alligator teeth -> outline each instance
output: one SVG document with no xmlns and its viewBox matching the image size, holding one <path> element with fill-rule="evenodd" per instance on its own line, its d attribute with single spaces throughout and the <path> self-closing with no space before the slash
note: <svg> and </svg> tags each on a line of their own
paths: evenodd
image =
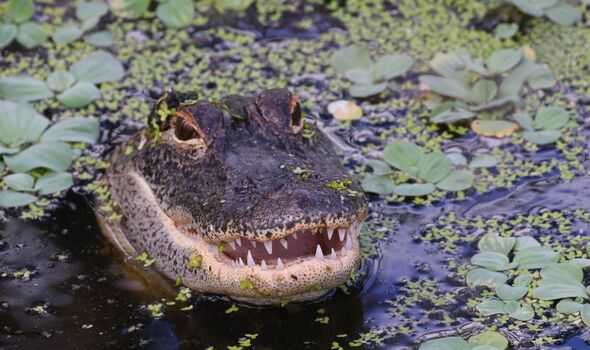
<svg viewBox="0 0 590 350">
<path fill-rule="evenodd" d="M 241 257 L 239 257 L 238 260 L 238 262 L 240 266 L 244 266 L 244 263 Z"/>
<path fill-rule="evenodd" d="M 332 237 L 334 232 L 334 228 L 329 227 L 328 226 L 327 231 L 328 240 L 331 240 Z"/>
<path fill-rule="evenodd" d="M 283 269 L 284 267 L 284 265 L 281 259 L 279 257 L 277 260 L 277 268 L 279 269 Z"/>
<path fill-rule="evenodd" d="M 267 269 L 267 265 L 264 259 L 261 261 L 261 267 L 264 271 L 265 270 Z"/>
<path fill-rule="evenodd" d="M 288 243 L 286 239 L 281 239 L 279 240 L 282 246 L 286 249 L 288 249 Z"/>
<path fill-rule="evenodd" d="M 238 237 L 235 241 L 235 243 L 238 245 L 236 246 L 241 246 L 242 244 L 240 237 L 239 239 Z"/>
<path fill-rule="evenodd" d="M 323 253 L 321 248 L 319 244 L 316 247 L 315 257 L 318 258 L 323 259 Z"/>
<path fill-rule="evenodd" d="M 248 250 L 247 255 L 247 263 L 248 267 L 253 267 L 255 266 L 255 262 L 253 258 L 250 250 Z"/>
<path fill-rule="evenodd" d="M 346 233 L 346 229 L 343 228 L 339 228 L 338 231 L 338 233 L 340 241 L 344 241 L 344 240 Z"/>
<path fill-rule="evenodd" d="M 232 250 L 235 250 L 236 249 L 235 244 L 233 241 L 231 241 L 228 243 Z"/>
<path fill-rule="evenodd" d="M 272 241 L 265 241 L 264 244 L 264 246 L 268 254 L 272 254 Z"/>
<path fill-rule="evenodd" d="M 292 235 L 293 239 L 297 239 L 297 234 L 295 231 Z"/>
<path fill-rule="evenodd" d="M 352 249 L 352 240 L 351 235 L 347 235 L 346 243 L 345 244 L 345 248 L 348 249 Z"/>
<path fill-rule="evenodd" d="M 253 248 L 256 248 L 257 244 L 258 243 L 254 240 L 251 241 Z"/>
<path fill-rule="evenodd" d="M 331 250 L 330 258 L 335 260 L 336 258 L 337 260 L 337 256 L 335 251 L 333 247 Z"/>
</svg>

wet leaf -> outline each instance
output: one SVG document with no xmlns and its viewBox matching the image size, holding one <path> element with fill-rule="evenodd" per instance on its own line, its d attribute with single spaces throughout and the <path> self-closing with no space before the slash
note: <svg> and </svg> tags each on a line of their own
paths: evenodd
<svg viewBox="0 0 590 350">
<path fill-rule="evenodd" d="M 330 103 L 327 108 L 329 113 L 336 119 L 343 121 L 357 120 L 361 118 L 363 113 L 362 109 L 356 104 L 353 101 L 339 100 Z"/>
<path fill-rule="evenodd" d="M 33 48 L 42 44 L 47 40 L 47 34 L 44 30 L 43 27 L 36 23 L 32 22 L 28 22 L 20 25 L 17 36 L 17 40 L 20 44 L 29 49 Z"/>
<path fill-rule="evenodd" d="M 108 47 L 112 45 L 113 43 L 113 37 L 111 33 L 107 31 L 101 31 L 95 33 L 89 34 L 84 37 L 85 42 L 96 47 Z"/>
<path fill-rule="evenodd" d="M 34 5 L 33 0 L 9 0 L 7 4 L 6 11 L 6 17 L 12 21 L 17 23 L 21 23 L 29 20 L 33 16 L 34 10 Z"/>
<path fill-rule="evenodd" d="M 560 255 L 549 248 L 543 247 L 533 247 L 531 248 L 525 248 L 521 250 L 517 250 L 513 261 L 517 264 L 520 269 L 535 269 L 542 268 L 556 262 Z"/>
<path fill-rule="evenodd" d="M 18 149 L 18 147 L 26 143 L 37 141 L 43 132 L 49 124 L 49 121 L 28 104 L 5 101 L 0 101 L 0 144 L 4 144 L 10 148 L 12 147 Z M 0 152 L 1 153 L 11 153 L 9 152 Z"/>
<path fill-rule="evenodd" d="M 356 97 L 367 97 L 375 95 L 381 92 L 387 88 L 387 83 L 381 83 L 379 84 L 362 84 L 364 85 L 358 84 L 352 85 L 349 90 L 351 96 Z"/>
<path fill-rule="evenodd" d="M 4 208 L 14 207 L 18 207 L 27 205 L 37 200 L 37 197 L 30 194 L 12 191 L 0 191 L 0 207 L 6 207 Z"/>
<path fill-rule="evenodd" d="M 569 120 L 569 114 L 564 108 L 556 106 L 546 106 L 548 107 L 543 107 L 538 111 L 534 121 L 534 126 L 536 129 L 551 130 L 558 130 L 562 128 L 566 125 Z"/>
<path fill-rule="evenodd" d="M 486 286 L 491 288 L 495 288 L 498 284 L 503 284 L 507 281 L 507 277 L 504 273 L 492 271 L 486 269 L 480 268 L 476 268 L 469 271 L 466 277 L 466 281 L 468 286 L 472 287 L 481 286 Z"/>
<path fill-rule="evenodd" d="M 47 83 L 48 87 L 53 91 L 60 92 L 65 90 L 70 87 L 75 83 L 76 79 L 71 73 L 63 71 L 57 71 L 52 73 L 48 76 Z"/>
<path fill-rule="evenodd" d="M 116 16 L 133 19 L 141 17 L 146 13 L 150 4 L 151 0 L 110 0 L 111 9 Z"/>
<path fill-rule="evenodd" d="M 476 116 L 474 113 L 466 110 L 446 110 L 434 116 L 431 120 L 435 123 L 453 123 L 458 121 L 467 120 L 472 118 Z"/>
<path fill-rule="evenodd" d="M 101 20 L 100 19 L 99 17 L 91 17 L 81 22 L 81 26 L 82 31 L 86 32 L 91 30 L 99 24 L 97 23 Z"/>
<path fill-rule="evenodd" d="M 102 1 L 89 1 L 85 2 L 82 2 L 77 5 L 76 10 L 76 16 L 79 20 L 83 21 L 92 18 L 100 18 L 108 12 L 108 6 Z"/>
<path fill-rule="evenodd" d="M 449 337 L 443 338 L 438 339 L 430 340 L 420 345 L 419 350 L 470 350 L 470 346 L 463 338 L 459 337 Z"/>
<path fill-rule="evenodd" d="M 489 316 L 497 314 L 502 314 L 506 313 L 505 310 L 505 304 L 503 301 L 496 299 L 486 299 L 476 306 L 477 310 L 484 316 Z"/>
<path fill-rule="evenodd" d="M 115 81 L 122 79 L 125 73 L 122 63 L 116 58 L 109 53 L 101 50 L 92 53 L 76 63 L 70 68 L 70 71 L 78 80 L 96 84 L 104 82 Z"/>
<path fill-rule="evenodd" d="M 555 78 L 553 74 L 547 65 L 538 65 L 536 69 L 531 73 L 527 80 L 530 87 L 535 90 L 539 89 L 543 89 L 550 88 L 554 86 L 556 82 Z"/>
<path fill-rule="evenodd" d="M 543 0 L 542 0 L 537 3 L 537 0 L 510 0 L 511 4 L 512 3 L 525 13 L 537 17 L 543 16 L 543 5 L 542 7 Z M 555 2 L 558 0 L 549 0 Z"/>
<path fill-rule="evenodd" d="M 570 26 L 580 21 L 582 17 L 582 12 L 577 8 L 567 3 L 562 1 L 555 6 L 549 8 L 544 11 L 546 16 L 553 21 L 561 25 Z"/>
<path fill-rule="evenodd" d="M 393 171 L 392 170 L 388 164 L 382 161 L 378 160 L 368 160 L 367 163 L 372 169 L 374 175 L 384 175 L 389 174 Z"/>
<path fill-rule="evenodd" d="M 50 173 L 45 175 L 38 179 L 34 189 L 40 193 L 38 194 L 45 195 L 55 193 L 65 190 L 73 186 L 73 178 L 71 174 L 66 172 L 61 172 L 57 173 Z"/>
<path fill-rule="evenodd" d="M 434 191 L 435 190 L 435 186 L 429 183 L 425 184 L 403 184 L 395 186 L 393 192 L 401 196 L 407 196 L 414 197 L 426 195 Z"/>
<path fill-rule="evenodd" d="M 493 331 L 486 331 L 472 337 L 468 339 L 470 344 L 479 345 L 488 345 L 498 350 L 505 350 L 508 346 L 508 341 L 501 333 Z"/>
<path fill-rule="evenodd" d="M 72 108 L 78 108 L 83 107 L 100 98 L 101 94 L 99 89 L 91 83 L 83 81 L 80 81 L 73 86 L 57 96 L 58 100 L 67 107 Z"/>
<path fill-rule="evenodd" d="M 47 85 L 43 81 L 32 78 L 28 76 L 15 76 L 11 77 L 5 77 L 0 79 L 0 97 L 4 99 L 15 101 L 34 101 L 54 96 L 53 94 Z"/>
<path fill-rule="evenodd" d="M 95 143 L 98 139 L 100 130 L 99 119 L 79 117 L 71 117 L 62 120 L 53 125 L 42 135 L 41 140 L 45 142 L 50 141 L 77 142 L 89 143 L 90 144 Z"/>
<path fill-rule="evenodd" d="M 513 285 L 518 286 L 523 286 L 528 287 L 532 280 L 533 279 L 531 274 L 527 272 L 524 273 L 519 275 L 514 279 Z"/>
<path fill-rule="evenodd" d="M 471 129 L 476 133 L 483 136 L 501 138 L 506 137 L 511 135 L 518 129 L 518 125 L 512 122 L 501 120 L 474 120 L 471 124 Z"/>
<path fill-rule="evenodd" d="M 155 14 L 163 21 L 166 26 L 173 28 L 181 28 L 189 25 L 193 19 L 195 11 L 193 0 L 169 0 L 160 4 L 159 4 Z"/>
<path fill-rule="evenodd" d="M 483 103 L 492 101 L 497 96 L 498 88 L 495 81 L 486 79 L 482 79 L 477 81 L 473 87 L 472 93 L 473 95 L 473 100 L 479 103 Z"/>
<path fill-rule="evenodd" d="M 348 71 L 354 69 L 368 69 L 373 63 L 370 57 L 369 50 L 364 47 L 353 45 L 339 49 L 331 56 L 331 65 L 338 73 L 343 74 Z"/>
<path fill-rule="evenodd" d="M 544 300 L 554 300 L 566 298 L 575 298 L 577 297 L 588 298 L 585 287 L 581 284 L 559 284 L 541 283 L 538 287 L 533 290 L 533 297 Z"/>
<path fill-rule="evenodd" d="M 496 73 L 502 73 L 507 71 L 513 68 L 521 61 L 522 57 L 522 51 L 519 49 L 500 49 L 493 52 L 486 62 L 488 68 L 491 72 Z"/>
<path fill-rule="evenodd" d="M 412 66 L 414 62 L 411 56 L 401 54 L 397 54 L 393 55 L 385 55 L 380 57 L 371 68 L 373 78 L 377 81 L 387 80 L 406 74 Z"/>
<path fill-rule="evenodd" d="M 375 193 L 385 195 L 393 193 L 395 185 L 389 175 L 368 175 L 362 180 L 361 185 L 365 192 Z"/>
<path fill-rule="evenodd" d="M 499 298 L 506 301 L 515 300 L 519 300 L 526 295 L 528 291 L 528 287 L 522 286 L 511 286 L 507 284 L 500 284 L 496 286 L 496 293 Z"/>
<path fill-rule="evenodd" d="M 27 172 L 36 168 L 46 168 L 58 172 L 68 169 L 74 157 L 74 152 L 67 144 L 59 142 L 45 142 L 36 144 L 13 156 L 4 156 L 4 162 L 11 171 L 16 172 Z"/>
<path fill-rule="evenodd" d="M 502 23 L 498 25 L 497 25 L 494 32 L 495 37 L 501 39 L 509 38 L 515 35 L 517 32 L 519 28 L 517 24 L 513 23 Z"/>
<path fill-rule="evenodd" d="M 506 255 L 495 252 L 482 252 L 475 255 L 471 258 L 471 264 L 483 267 L 492 271 L 502 271 L 506 270 L 510 268 L 510 263 L 508 258 Z"/>
<path fill-rule="evenodd" d="M 531 75 L 537 71 L 538 65 L 531 61 L 526 59 L 514 69 L 505 77 L 500 85 L 499 94 L 500 97 L 515 97 L 519 96 L 523 85 Z"/>
<path fill-rule="evenodd" d="M 478 243 L 478 249 L 483 252 L 494 252 L 499 253 L 504 255 L 508 255 L 512 250 L 516 243 L 516 239 L 512 237 L 501 237 L 496 234 L 489 233 L 483 236 Z"/>
<path fill-rule="evenodd" d="M 473 98 L 470 89 L 466 85 L 459 81 L 449 78 L 441 77 L 430 75 L 424 75 L 419 78 L 421 83 L 428 87 L 432 91 L 437 94 L 444 96 L 460 99 L 468 102 L 472 102 Z"/>
<path fill-rule="evenodd" d="M 345 77 L 354 83 L 358 84 L 363 85 L 363 84 L 370 85 L 373 83 L 373 76 L 370 69 L 352 69 L 350 70 L 349 70 L 344 73 Z"/>
<path fill-rule="evenodd" d="M 447 177 L 453 169 L 453 165 L 451 161 L 446 157 L 444 153 L 435 151 L 428 154 L 426 154 L 419 159 L 418 166 L 418 177 L 430 183 L 436 183 Z M 431 189 L 434 190 L 434 187 Z"/>
<path fill-rule="evenodd" d="M 73 23 L 67 23 L 57 28 L 53 35 L 53 39 L 57 44 L 61 45 L 65 45 L 75 41 L 83 35 L 83 31 L 81 29 L 77 24 Z"/>
<path fill-rule="evenodd" d="M 456 192 L 465 190 L 473 186 L 474 180 L 474 176 L 472 172 L 468 170 L 463 169 L 459 170 L 455 170 L 448 176 L 435 185 L 439 188 L 443 190 Z"/>
<path fill-rule="evenodd" d="M 556 310 L 561 313 L 566 314 L 571 314 L 579 312 L 584 308 L 584 305 L 580 303 L 571 300 L 565 299 L 564 299 L 559 301 L 559 302 L 556 306 Z"/>
<path fill-rule="evenodd" d="M 449 158 L 454 165 L 459 166 L 463 166 L 467 165 L 467 160 L 463 154 L 456 152 L 451 152 L 446 154 L 447 158 Z"/>
<path fill-rule="evenodd" d="M 533 120 L 528 113 L 524 112 L 518 112 L 513 115 L 513 119 L 524 129 L 528 131 L 533 131 L 534 129 L 533 124 Z"/>
<path fill-rule="evenodd" d="M 522 236 L 516 238 L 516 243 L 515 248 L 516 252 L 524 250 L 528 248 L 534 248 L 541 247 L 541 244 L 534 238 L 530 236 Z"/>
<path fill-rule="evenodd" d="M 540 145 L 544 145 L 553 143 L 557 141 L 561 136 L 561 131 L 557 130 L 544 130 L 540 131 L 528 131 L 523 133 L 524 138 L 528 141 Z"/>
<path fill-rule="evenodd" d="M 478 154 L 480 155 L 476 155 L 469 165 L 469 168 L 473 169 L 480 168 L 487 168 L 494 167 L 497 165 L 498 161 L 495 157 L 489 154 Z"/>
<path fill-rule="evenodd" d="M 509 313 L 509 317 L 522 321 L 527 321 L 533 318 L 534 316 L 534 310 L 531 305 L 527 304 L 519 304 L 517 308 L 513 311 Z"/>
<path fill-rule="evenodd" d="M 25 192 L 32 191 L 34 186 L 34 179 L 31 175 L 24 173 L 17 173 L 15 174 L 11 174 L 4 177 L 3 179 L 7 187 L 12 190 L 19 191 L 23 191 Z"/>
<path fill-rule="evenodd" d="M 578 266 L 574 264 L 566 263 L 560 263 L 556 264 L 552 264 L 547 266 L 541 270 L 541 276 L 543 279 L 543 283 L 553 283 L 574 284 L 581 283 L 583 279 L 584 275 L 582 269 Z"/>
<path fill-rule="evenodd" d="M 16 38 L 18 31 L 17 27 L 13 24 L 6 23 L 4 24 L 0 24 L 0 49 L 1 49 L 7 46 Z"/>
<path fill-rule="evenodd" d="M 418 163 L 424 156 L 423 150 L 415 144 L 405 141 L 394 141 L 394 142 L 386 146 L 384 150 L 384 160 L 396 168 L 401 170 L 413 177 L 417 177 L 419 172 Z"/>
</svg>

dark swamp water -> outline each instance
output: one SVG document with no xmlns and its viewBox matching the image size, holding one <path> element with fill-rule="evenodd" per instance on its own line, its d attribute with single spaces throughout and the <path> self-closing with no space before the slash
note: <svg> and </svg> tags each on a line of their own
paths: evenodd
<svg viewBox="0 0 590 350">
<path fill-rule="evenodd" d="M 441 249 L 439 244 L 421 239 L 425 229 L 450 212 L 459 218 L 490 217 L 504 218 L 547 210 L 590 210 L 590 177 L 580 176 L 565 184 L 554 172 L 542 177 L 526 178 L 513 187 L 480 195 L 472 194 L 462 201 L 442 200 L 430 206 L 391 205 L 375 196 L 371 197 L 370 216 L 366 228 L 380 235 L 376 242 L 377 254 L 363 262 L 363 278 L 345 291 L 339 289 L 323 300 L 313 303 L 256 308 L 212 296 L 194 296 L 187 301 L 174 301 L 175 295 L 167 294 L 121 261 L 102 237 L 92 210 L 92 198 L 70 192 L 48 218 L 33 222 L 10 218 L 0 225 L 0 349 L 232 349 L 389 349 L 414 349 L 423 341 L 440 336 L 474 334 L 486 328 L 485 322 L 474 317 L 475 311 L 465 303 L 470 297 L 462 279 L 449 270 L 449 260 L 464 265 L 475 252 L 475 243 L 460 243 L 457 252 L 451 254 Z M 284 21 L 272 28 L 265 27 L 247 17 L 214 20 L 210 25 L 234 27 L 255 37 L 258 44 L 290 39 L 314 40 L 328 30 L 342 31 L 345 25 L 320 8 L 307 18 L 313 23 L 304 29 L 295 25 L 297 14 L 287 14 Z M 380 135 L 375 129 L 392 127 L 392 118 L 404 116 L 405 110 L 397 111 L 382 122 L 369 125 L 361 121 L 343 132 L 329 116 L 313 110 L 308 112 L 328 126 L 334 139 L 356 163 L 363 142 L 358 141 L 364 131 L 370 142 L 377 144 Z M 585 341 L 590 335 L 583 330 L 555 325 L 556 329 L 550 334 L 563 341 L 545 349 L 564 350 L 584 350 L 590 347 Z M 108 144 L 138 126 L 138 122 L 105 122 L 102 142 Z M 296 91 L 323 90 L 328 86 L 323 77 L 309 76 L 292 80 L 291 88 Z M 199 27 L 192 32 L 194 44 L 222 51 L 228 48 L 221 38 L 199 36 Z M 524 339 L 518 349 L 536 349 L 530 336 L 521 334 L 514 337 Z M 557 152 L 547 151 L 535 155 L 541 160 L 556 157 Z M 162 304 L 163 315 L 156 317 L 149 305 Z M 590 225 L 577 223 L 574 229 L 590 233 Z M 132 91 L 128 95 L 150 95 L 146 88 Z M 163 90 L 161 86 L 150 87 L 156 95 Z M 416 290 L 424 292 L 419 298 L 411 294 Z M 397 9 L 391 5 L 387 10 L 397 14 Z M 438 304 L 436 298 L 445 299 L 444 303 Z M 273 76 L 270 68 L 263 73 Z"/>
</svg>

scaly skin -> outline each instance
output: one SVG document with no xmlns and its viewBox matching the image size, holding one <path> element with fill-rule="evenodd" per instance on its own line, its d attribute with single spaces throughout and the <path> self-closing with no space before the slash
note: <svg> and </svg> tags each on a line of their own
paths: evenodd
<svg viewBox="0 0 590 350">
<path fill-rule="evenodd" d="M 170 279 L 181 278 L 185 285 L 199 292 L 222 294 L 237 299 L 260 304 L 317 298 L 347 280 L 359 263 L 358 231 L 367 213 L 366 201 L 357 183 L 349 179 L 329 141 L 322 133 L 307 126 L 303 137 L 303 119 L 300 114 L 298 98 L 285 89 L 266 90 L 255 97 L 230 96 L 218 102 L 200 101 L 184 104 L 171 97 L 168 102 L 177 109 L 175 114 L 159 123 L 159 133 L 144 129 L 114 152 L 105 179 L 111 191 L 111 198 L 122 218 L 119 222 L 111 222 L 99 216 L 105 235 L 123 252 L 132 258 L 145 251 L 154 260 L 156 268 Z M 132 153 L 125 152 L 130 145 L 135 149 Z"/>
</svg>

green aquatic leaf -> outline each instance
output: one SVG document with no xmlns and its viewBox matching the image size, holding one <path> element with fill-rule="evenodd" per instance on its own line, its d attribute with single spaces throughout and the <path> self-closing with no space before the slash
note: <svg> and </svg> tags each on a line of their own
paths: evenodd
<svg viewBox="0 0 590 350">
<path fill-rule="evenodd" d="M 508 313 L 508 315 L 512 318 L 522 321 L 526 321 L 531 320 L 534 316 L 534 310 L 531 305 L 527 304 L 519 303 L 516 309 Z"/>
<path fill-rule="evenodd" d="M 43 81 L 27 76 L 12 76 L 8 77 L 0 78 L 0 98 L 13 101 L 24 101 L 22 102 L 33 101 L 48 98 L 54 95 L 47 85 Z"/>
<path fill-rule="evenodd" d="M 497 299 L 487 299 L 479 303 L 476 307 L 478 312 L 484 316 L 489 316 L 498 314 L 502 314 L 506 313 L 505 308 L 506 304 L 502 301 Z"/>
<path fill-rule="evenodd" d="M 446 154 L 447 158 L 456 166 L 463 166 L 467 165 L 467 161 L 466 157 L 462 154 L 458 152 L 451 152 Z"/>
<path fill-rule="evenodd" d="M 67 189 L 73 186 L 73 179 L 72 174 L 65 172 L 59 172 L 57 173 L 49 173 L 45 175 L 38 179 L 35 185 L 35 190 L 39 192 L 40 195 L 46 195 L 59 192 Z"/>
<path fill-rule="evenodd" d="M 113 37 L 111 33 L 107 31 L 101 31 L 95 33 L 89 34 L 84 37 L 84 41 L 91 45 L 95 46 L 96 47 L 107 47 L 112 46 L 114 41 Z"/>
<path fill-rule="evenodd" d="M 20 25 L 19 28 L 16 40 L 22 45 L 26 48 L 31 49 L 35 47 L 40 45 L 46 41 L 48 36 L 42 26 L 34 22 L 27 22 Z"/>
<path fill-rule="evenodd" d="M 373 77 L 370 70 L 368 69 L 353 69 L 346 71 L 344 74 L 345 77 L 354 83 L 363 85 L 364 84 L 369 85 L 373 83 Z"/>
<path fill-rule="evenodd" d="M 515 248 L 516 252 L 524 250 L 528 248 L 532 248 L 541 247 L 541 245 L 534 237 L 528 236 L 522 236 L 516 238 L 516 243 Z"/>
<path fill-rule="evenodd" d="M 76 16 L 79 20 L 84 21 L 93 18 L 99 18 L 105 15 L 108 11 L 108 6 L 102 1 L 85 1 L 79 3 L 76 7 Z"/>
<path fill-rule="evenodd" d="M 517 276 L 514 280 L 513 285 L 518 286 L 523 286 L 528 287 L 532 281 L 533 279 L 532 275 L 530 273 L 526 272 Z"/>
<path fill-rule="evenodd" d="M 99 24 L 100 18 L 98 17 L 91 17 L 81 22 L 80 27 L 83 32 L 86 32 L 91 30 Z"/>
<path fill-rule="evenodd" d="M 486 331 L 474 336 L 469 338 L 469 343 L 475 345 L 487 345 L 491 346 L 495 349 L 499 350 L 503 350 L 507 349 L 508 345 L 508 341 L 501 333 L 494 331 Z"/>
<path fill-rule="evenodd" d="M 488 68 L 491 72 L 496 73 L 503 73 L 515 67 L 521 60 L 523 56 L 521 49 L 501 49 L 493 52 L 486 62 Z"/>
<path fill-rule="evenodd" d="M 351 96 L 360 98 L 372 96 L 377 94 L 383 91 L 387 88 L 387 83 L 381 83 L 379 84 L 355 84 L 350 87 L 349 92 Z"/>
<path fill-rule="evenodd" d="M 125 73 L 122 63 L 110 53 L 100 50 L 92 53 L 76 63 L 70 68 L 70 72 L 80 81 L 96 84 L 104 82 L 115 81 L 122 79 Z"/>
<path fill-rule="evenodd" d="M 95 143 L 98 139 L 100 131 L 100 125 L 98 119 L 79 117 L 71 117 L 62 120 L 56 123 L 49 128 L 47 130 L 41 137 L 41 141 L 45 142 L 50 141 L 76 142 L 91 143 L 89 144 Z"/>
<path fill-rule="evenodd" d="M 574 264 L 568 263 L 556 263 L 547 266 L 541 270 L 541 277 L 543 278 L 542 283 L 553 283 L 557 284 L 561 283 L 566 284 L 577 284 L 582 282 L 584 275 L 582 268 Z"/>
<path fill-rule="evenodd" d="M 424 75 L 419 78 L 420 82 L 426 86 L 435 93 L 439 95 L 444 96 L 455 98 L 469 102 L 475 102 L 472 94 L 470 89 L 466 85 L 460 81 L 454 79 L 429 75 Z"/>
<path fill-rule="evenodd" d="M 352 46 L 348 46 L 335 51 L 331 58 L 331 64 L 338 74 L 342 74 L 353 69 L 368 69 L 373 63 L 370 57 L 369 50 L 365 47 L 353 45 Z"/>
<path fill-rule="evenodd" d="M 499 298 L 505 301 L 519 300 L 526 295 L 528 291 L 528 287 L 522 286 L 511 286 L 507 284 L 500 284 L 496 286 L 496 293 Z"/>
<path fill-rule="evenodd" d="M 586 290 L 583 284 L 580 283 L 576 284 L 566 284 L 544 283 L 540 283 L 539 287 L 535 288 L 533 291 L 533 297 L 538 299 L 547 300 L 556 300 L 566 298 L 575 298 L 579 297 L 588 299 L 588 296 Z"/>
<path fill-rule="evenodd" d="M 578 22 L 582 19 L 582 12 L 578 8 L 567 3 L 563 1 L 556 5 L 545 10 L 544 13 L 547 17 L 556 23 L 566 26 L 570 26 Z"/>
<path fill-rule="evenodd" d="M 394 193 L 401 196 L 407 196 L 412 197 L 423 196 L 433 192 L 435 190 L 435 186 L 429 183 L 423 184 L 419 184 L 401 184 L 394 187 Z"/>
<path fill-rule="evenodd" d="M 432 119 L 433 122 L 438 124 L 443 123 L 453 123 L 458 121 L 462 121 L 471 119 L 477 115 L 471 111 L 463 110 L 447 110 L 442 112 L 435 115 Z"/>
<path fill-rule="evenodd" d="M 498 164 L 498 160 L 493 156 L 489 154 L 477 154 L 473 159 L 469 165 L 469 168 L 473 169 L 480 168 L 487 168 L 494 167 Z"/>
<path fill-rule="evenodd" d="M 75 23 L 69 22 L 57 28 L 53 34 L 52 38 L 57 44 L 61 45 L 65 45 L 75 41 L 81 37 L 82 37 L 83 33 L 82 29 Z"/>
<path fill-rule="evenodd" d="M 465 190 L 473 186 L 474 180 L 474 176 L 472 172 L 468 170 L 464 169 L 452 171 L 446 178 L 436 184 L 437 187 L 443 190 L 448 191 L 456 192 Z"/>
<path fill-rule="evenodd" d="M 540 145 L 544 145 L 553 143 L 557 141 L 561 137 L 562 133 L 558 130 L 543 130 L 539 131 L 528 131 L 523 133 L 523 137 L 528 141 Z"/>
<path fill-rule="evenodd" d="M 1 49 L 7 46 L 16 38 L 18 31 L 16 25 L 8 23 L 3 23 L 5 24 L 0 24 L 0 49 Z"/>
<path fill-rule="evenodd" d="M 10 20 L 16 23 L 21 23 L 27 21 L 33 17 L 34 11 L 34 4 L 33 0 L 9 0 L 7 4 L 6 11 L 6 17 Z"/>
<path fill-rule="evenodd" d="M 380 194 L 385 195 L 393 193 L 395 185 L 389 175 L 376 175 L 370 174 L 365 177 L 361 182 L 361 186 L 365 192 Z"/>
<path fill-rule="evenodd" d="M 451 161 L 447 158 L 445 154 L 441 152 L 436 151 L 428 154 L 423 155 L 419 160 L 418 165 L 418 177 L 423 180 L 430 183 L 436 183 L 447 177 L 451 173 L 453 169 L 453 165 Z"/>
<path fill-rule="evenodd" d="M 372 76 L 375 81 L 379 81 L 388 80 L 405 74 L 409 71 L 415 61 L 409 55 L 401 54 L 394 54 L 392 55 L 385 55 L 380 57 L 371 68 Z"/>
<path fill-rule="evenodd" d="M 393 171 L 392 170 L 389 165 L 385 162 L 378 160 L 371 159 L 366 162 L 366 164 L 370 166 L 372 169 L 372 174 L 375 175 L 384 175 L 389 174 Z"/>
<path fill-rule="evenodd" d="M 83 107 L 100 98 L 101 96 L 100 90 L 93 84 L 85 81 L 80 81 L 56 97 L 58 100 L 67 107 L 72 108 L 78 108 Z"/>
<path fill-rule="evenodd" d="M 28 193 L 17 192 L 13 191 L 0 191 L 0 207 L 8 208 L 13 207 L 19 207 L 27 205 L 37 200 L 37 197 Z"/>
<path fill-rule="evenodd" d="M 522 128 L 528 131 L 534 131 L 533 120 L 528 113 L 524 112 L 516 112 L 512 117 Z"/>
<path fill-rule="evenodd" d="M 17 173 L 15 174 L 11 174 L 4 177 L 3 179 L 5 183 L 8 188 L 15 191 L 28 192 L 33 190 L 34 186 L 34 179 L 31 175 L 24 173 Z"/>
<path fill-rule="evenodd" d="M 556 80 L 553 74 L 547 65 L 537 65 L 537 68 L 531 73 L 527 79 L 527 82 L 530 87 L 535 90 L 540 89 L 545 89 L 550 88 L 554 86 L 556 82 Z"/>
<path fill-rule="evenodd" d="M 73 151 L 67 144 L 60 142 L 43 142 L 31 146 L 18 154 L 10 156 L 4 156 L 4 162 L 9 169 L 14 172 L 27 172 L 36 168 L 46 168 L 58 172 L 62 172 L 69 168 L 75 155 Z"/>
<path fill-rule="evenodd" d="M 396 168 L 401 170 L 413 177 L 417 177 L 419 170 L 418 165 L 420 161 L 424 156 L 424 151 L 418 146 L 412 143 L 405 141 L 395 141 L 386 146 L 383 153 L 385 161 Z"/>
<path fill-rule="evenodd" d="M 478 249 L 483 252 L 494 252 L 502 254 L 507 255 L 511 252 L 515 245 L 516 239 L 512 237 L 502 237 L 496 234 L 489 233 L 485 235 L 479 240 L 478 245 Z"/>
<path fill-rule="evenodd" d="M 483 267 L 489 270 L 494 271 L 503 271 L 507 270 L 511 268 L 510 262 L 507 256 L 503 254 L 495 252 L 482 252 L 475 255 L 471 258 L 471 264 Z"/>
<path fill-rule="evenodd" d="M 517 7 L 523 12 L 532 16 L 539 17 L 543 15 L 543 0 L 508 0 L 512 3 Z M 557 2 L 559 0 L 549 0 L 553 2 Z"/>
<path fill-rule="evenodd" d="M 566 125 L 570 118 L 569 114 L 564 108 L 556 106 L 549 106 L 543 107 L 537 112 L 534 122 L 534 126 L 536 129 L 549 130 L 558 130 L 562 128 Z"/>
<path fill-rule="evenodd" d="M 561 313 L 566 314 L 573 314 L 579 312 L 581 312 L 584 307 L 584 304 L 579 303 L 572 300 L 567 299 L 563 299 L 558 302 L 556 306 L 556 310 Z"/>
<path fill-rule="evenodd" d="M 543 268 L 547 266 L 556 262 L 560 255 L 549 248 L 543 247 L 533 247 L 531 248 L 525 248 L 521 250 L 517 250 L 514 259 L 514 263 L 516 263 L 520 269 L 534 269 Z"/>
<path fill-rule="evenodd" d="M 492 271 L 486 269 L 480 268 L 476 268 L 469 271 L 466 277 L 466 281 L 468 286 L 472 287 L 481 286 L 486 286 L 494 289 L 497 285 L 503 284 L 509 279 L 504 273 Z"/>
<path fill-rule="evenodd" d="M 477 81 L 474 85 L 472 89 L 472 95 L 473 95 L 472 99 L 477 103 L 485 103 L 494 100 L 498 92 L 498 88 L 496 82 L 492 80 L 486 79 L 482 79 Z"/>
<path fill-rule="evenodd" d="M 69 88 L 75 83 L 76 79 L 71 73 L 64 71 L 57 71 L 50 74 L 47 79 L 47 84 L 50 89 L 57 92 L 61 92 Z"/>
<path fill-rule="evenodd" d="M 585 303 L 581 311 L 581 316 L 582 320 L 586 326 L 590 327 L 590 305 L 586 304 Z"/>
<path fill-rule="evenodd" d="M 513 23 L 501 23 L 496 26 L 496 27 L 494 31 L 494 34 L 496 38 L 503 39 L 509 38 L 513 36 L 517 33 L 519 28 L 517 24 Z"/>
<path fill-rule="evenodd" d="M 195 10 L 193 0 L 168 0 L 160 4 L 159 4 L 156 11 L 156 15 L 163 21 L 166 26 L 173 28 L 180 28 L 188 26 L 193 21 Z"/>
<path fill-rule="evenodd" d="M 518 97 L 523 86 L 525 82 L 528 78 L 538 70 L 538 65 L 528 59 L 524 59 L 518 66 L 509 72 L 507 76 L 503 79 L 499 89 L 499 97 Z"/>
<path fill-rule="evenodd" d="M 134 19 L 144 16 L 148 10 L 151 0 L 111 0 L 110 3 L 111 8 L 114 14 L 119 17 Z"/>
<path fill-rule="evenodd" d="M 448 337 L 446 338 L 442 338 L 430 340 L 420 345 L 419 350 L 470 350 L 471 346 L 464 339 L 460 337 Z"/>
<path fill-rule="evenodd" d="M 43 132 L 49 124 L 49 120 L 39 113 L 31 106 L 25 103 L 20 103 L 0 100 L 0 144 L 7 146 L 3 153 L 14 153 L 10 151 L 7 152 L 6 149 L 11 150 L 17 149 L 23 144 L 37 141 Z"/>
</svg>

